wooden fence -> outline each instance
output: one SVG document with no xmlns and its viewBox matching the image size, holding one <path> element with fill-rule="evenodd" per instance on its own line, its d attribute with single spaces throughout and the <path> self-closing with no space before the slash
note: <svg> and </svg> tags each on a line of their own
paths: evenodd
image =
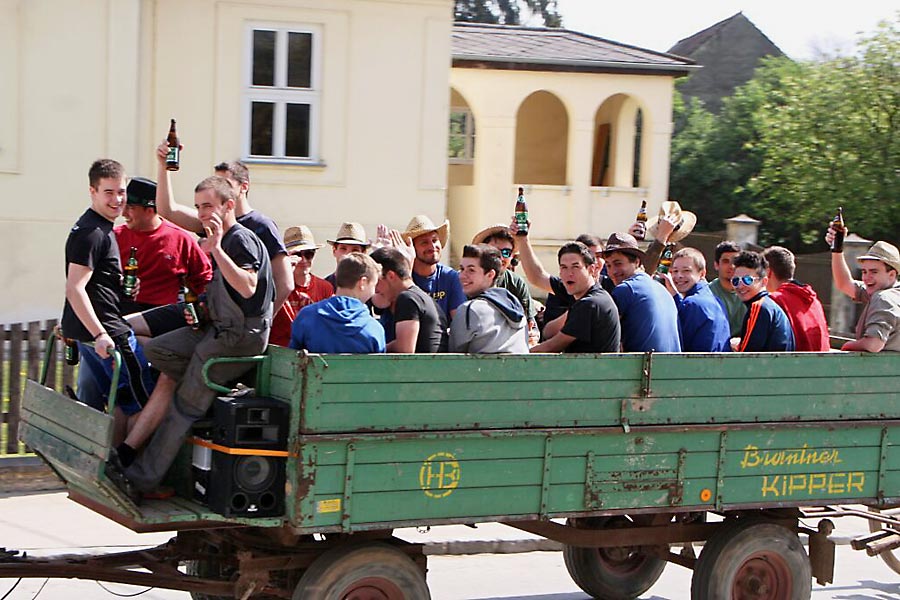
<svg viewBox="0 0 900 600">
<path fill-rule="evenodd" d="M 57 324 L 56 319 L 41 322 L 20 323 L 0 326 L 0 393 L 2 416 L 0 423 L 0 456 L 19 454 L 24 452 L 17 440 L 19 413 L 25 378 L 36 380 L 39 379 L 47 341 L 49 335 Z M 63 393 L 67 385 L 73 387 L 77 368 L 66 364 L 64 357 L 64 344 L 57 341 L 48 369 L 47 385 Z"/>
</svg>

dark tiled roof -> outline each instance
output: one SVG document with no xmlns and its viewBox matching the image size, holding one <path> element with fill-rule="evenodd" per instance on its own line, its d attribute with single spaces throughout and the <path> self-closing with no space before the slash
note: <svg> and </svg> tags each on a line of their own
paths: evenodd
<svg viewBox="0 0 900 600">
<path fill-rule="evenodd" d="M 741 12 L 736 14 L 713 25 L 691 36 L 678 41 L 668 52 L 680 56 L 692 56 L 705 44 L 719 35 L 724 33 L 727 28 L 733 24 L 751 28 L 757 32 L 762 37 L 766 39 L 779 54 L 782 52 Z"/>
<path fill-rule="evenodd" d="M 600 72 L 620 71 L 633 72 L 668 72 L 674 74 L 686 74 L 695 67 L 693 61 L 681 57 L 640 48 L 564 29 L 460 23 L 454 23 L 452 38 L 452 53 L 454 66 L 483 66 L 491 68 L 557 70 Z"/>
</svg>

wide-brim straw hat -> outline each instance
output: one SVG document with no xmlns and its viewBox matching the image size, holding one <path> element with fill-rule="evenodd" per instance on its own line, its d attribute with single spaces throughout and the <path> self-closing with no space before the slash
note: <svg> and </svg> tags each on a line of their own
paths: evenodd
<svg viewBox="0 0 900 600">
<path fill-rule="evenodd" d="M 368 247 L 371 243 L 367 238 L 364 228 L 360 223 L 354 222 L 343 222 L 340 227 L 337 234 L 333 240 L 330 239 L 326 241 L 333 245 L 339 243 L 357 245 Z"/>
<path fill-rule="evenodd" d="M 509 233 L 512 237 L 513 248 L 515 251 L 516 247 L 515 236 L 512 236 L 512 233 L 510 229 L 507 225 L 500 224 L 496 224 L 485 229 L 477 233 L 472 240 L 472 244 L 480 244 L 485 243 L 487 239 L 500 232 L 505 231 Z"/>
<path fill-rule="evenodd" d="M 602 256 L 606 257 L 615 252 L 619 252 L 636 256 L 643 262 L 646 258 L 646 254 L 640 247 L 636 239 L 631 234 L 618 232 L 610 234 L 605 249 Z"/>
<path fill-rule="evenodd" d="M 300 250 L 317 249 L 322 248 L 325 244 L 317 244 L 311 230 L 304 225 L 294 227 L 290 227 L 285 231 L 284 238 L 285 248 L 289 250 Z"/>
<path fill-rule="evenodd" d="M 697 220 L 696 215 L 689 211 L 684 211 L 676 201 L 667 201 L 662 203 L 659 210 L 659 214 L 649 219 L 647 225 L 648 232 L 655 238 L 657 230 L 659 219 L 668 216 L 676 216 L 676 230 L 672 232 L 667 243 L 674 243 L 683 239 L 689 235 L 695 227 Z"/>
<path fill-rule="evenodd" d="M 433 232 L 437 232 L 442 247 L 446 247 L 447 241 L 449 234 L 449 221 L 445 220 L 440 226 L 436 226 L 426 215 L 416 215 L 408 224 L 405 231 L 401 234 L 404 240 L 413 240 L 421 235 Z"/>
<path fill-rule="evenodd" d="M 856 261 L 869 260 L 877 260 L 883 262 L 900 273 L 900 252 L 896 246 L 884 241 L 878 241 L 870 247 L 868 251 L 863 255 L 858 257 Z"/>
</svg>

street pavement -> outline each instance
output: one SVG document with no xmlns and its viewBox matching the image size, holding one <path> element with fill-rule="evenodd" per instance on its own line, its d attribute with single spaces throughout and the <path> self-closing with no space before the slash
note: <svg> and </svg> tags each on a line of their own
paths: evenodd
<svg viewBox="0 0 900 600">
<path fill-rule="evenodd" d="M 163 543 L 171 537 L 170 533 L 137 534 L 68 500 L 64 493 L 0 497 L 0 547 L 25 551 L 34 556 L 79 552 L 119 551 Z M 560 552 L 538 552 L 506 554 L 434 555 L 429 557 L 428 583 L 434 600 L 583 600 L 589 598 L 569 579 Z M 812 600 L 900 600 L 900 578 L 880 560 L 852 550 L 845 543 L 837 548 L 835 583 L 824 587 L 814 584 Z M 188 600 L 188 593 L 113 584 L 84 581 L 32 579 L 23 580 L 4 598 L 17 580 L 0 579 L 0 600 L 30 600 L 113 599 L 121 596 L 139 594 L 142 600 Z M 457 542 L 496 542 L 497 547 L 520 540 L 539 538 L 499 524 L 481 524 L 475 529 L 464 526 L 433 527 L 429 530 L 403 529 L 396 532 L 400 538 L 427 544 L 432 552 L 468 546 Z M 658 582 L 643 596 L 641 600 L 687 600 L 690 596 L 690 570 L 669 564 Z M 864 532 L 866 525 L 862 520 L 838 519 L 836 535 L 845 540 Z"/>
</svg>

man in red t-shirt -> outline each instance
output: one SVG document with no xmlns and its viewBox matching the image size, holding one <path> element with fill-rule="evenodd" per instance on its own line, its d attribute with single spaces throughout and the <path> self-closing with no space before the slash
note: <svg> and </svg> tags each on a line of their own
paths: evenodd
<svg viewBox="0 0 900 600">
<path fill-rule="evenodd" d="M 122 315 L 177 303 L 183 279 L 188 287 L 198 295 L 204 292 L 212 276 L 212 268 L 208 257 L 201 249 L 193 236 L 181 228 L 161 218 L 156 211 L 156 184 L 147 178 L 135 177 L 129 183 L 127 189 L 127 201 L 124 211 L 125 224 L 114 228 L 123 266 L 128 262 L 131 247 L 135 247 L 140 285 L 137 297 L 122 303 Z"/>
<path fill-rule="evenodd" d="M 786 313 L 791 324 L 795 341 L 795 350 L 800 351 L 826 352 L 830 350 L 829 332 L 823 307 L 812 287 L 794 279 L 795 261 L 793 253 L 787 249 L 779 246 L 773 246 L 764 250 L 763 255 L 768 262 L 769 272 L 767 287 L 771 297 Z"/>
<path fill-rule="evenodd" d="M 268 343 L 287 347 L 289 343 L 292 323 L 301 309 L 308 305 L 328 298 L 335 294 L 331 283 L 310 273 L 316 251 L 324 244 L 316 244 L 311 230 L 305 224 L 298 227 L 290 227 L 285 231 L 284 242 L 293 271 L 294 288 L 274 318 Z"/>
</svg>

